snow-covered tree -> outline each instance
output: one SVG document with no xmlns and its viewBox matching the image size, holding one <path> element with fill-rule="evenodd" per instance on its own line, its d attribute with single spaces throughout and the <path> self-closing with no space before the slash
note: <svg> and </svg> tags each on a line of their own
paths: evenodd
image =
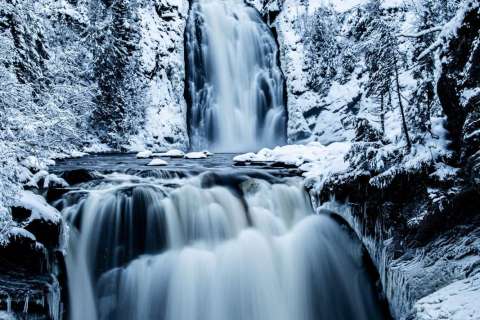
<svg viewBox="0 0 480 320">
<path fill-rule="evenodd" d="M 337 15 L 333 9 L 326 7 L 319 7 L 316 11 L 309 23 L 306 35 L 307 51 L 306 49 L 307 64 L 310 70 L 310 76 L 308 84 L 312 89 L 318 92 L 326 92 L 330 86 L 333 78 L 337 75 L 342 49 L 337 41 L 338 27 Z"/>
<path fill-rule="evenodd" d="M 369 76 L 369 80 L 367 84 L 367 94 L 379 97 L 380 103 L 380 114 L 383 129 L 383 118 L 386 106 L 385 102 L 387 97 L 389 102 L 387 107 L 391 107 L 391 100 L 392 94 L 396 95 L 398 105 L 401 117 L 403 134 L 408 148 L 411 148 L 411 143 L 399 78 L 400 68 L 400 64 L 404 58 L 400 53 L 400 49 L 398 39 L 398 30 L 395 24 L 387 20 L 383 15 L 380 0 L 371 0 L 367 8 L 368 22 L 366 25 L 366 32 L 364 36 L 364 42 L 366 66 Z"/>
<path fill-rule="evenodd" d="M 139 128 L 143 113 L 142 92 L 144 86 L 138 63 L 139 59 L 139 32 L 136 1 L 117 0 L 115 1 L 103 1 L 103 8 L 94 8 L 96 15 L 102 15 L 98 21 L 94 35 L 94 55 L 96 59 L 94 70 L 100 92 L 97 97 L 97 106 L 92 117 L 93 126 L 97 129 L 101 140 L 113 146 L 118 147 L 127 140 L 129 135 L 135 133 Z"/>
</svg>

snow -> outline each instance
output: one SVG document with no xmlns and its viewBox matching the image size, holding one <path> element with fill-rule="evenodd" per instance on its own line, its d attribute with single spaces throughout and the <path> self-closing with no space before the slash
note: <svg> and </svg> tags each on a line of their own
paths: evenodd
<svg viewBox="0 0 480 320">
<path fill-rule="evenodd" d="M 9 231 L 8 233 L 10 238 L 24 238 L 32 240 L 32 241 L 36 241 L 36 237 L 30 232 L 22 228 L 16 227 L 12 227 Z"/>
<path fill-rule="evenodd" d="M 440 181 L 444 181 L 448 180 L 448 179 L 456 176 L 460 169 L 456 168 L 453 167 L 443 163 L 436 163 L 435 166 L 436 170 L 431 174 L 431 176 L 436 178 Z"/>
<path fill-rule="evenodd" d="M 150 166 L 167 166 L 168 164 L 169 163 L 161 159 L 154 159 L 147 165 Z"/>
<path fill-rule="evenodd" d="M 147 146 L 155 151 L 159 151 L 165 147 L 185 148 L 188 144 L 188 139 L 186 121 L 186 115 L 187 109 L 184 97 L 184 80 L 185 76 L 184 59 L 184 32 L 189 6 L 188 0 L 162 0 L 158 5 L 164 9 L 159 17 L 155 9 L 155 2 L 150 2 L 139 10 L 142 30 L 142 38 L 140 43 L 142 52 L 142 61 L 143 67 L 147 73 L 153 73 L 148 82 L 147 107 L 145 117 L 145 125 L 131 142 L 131 150 L 137 150 L 141 147 Z"/>
<path fill-rule="evenodd" d="M 25 190 L 21 192 L 20 198 L 17 205 L 32 211 L 32 213 L 29 219 L 31 221 L 36 219 L 40 219 L 54 224 L 58 224 L 61 219 L 61 215 L 54 207 L 50 206 L 42 196 L 33 193 L 33 192 Z"/>
<path fill-rule="evenodd" d="M 70 185 L 63 179 L 59 177 L 54 174 L 50 174 L 45 170 L 41 170 L 33 175 L 27 183 L 26 185 L 32 187 L 37 188 L 41 187 L 42 188 L 47 188 L 52 185 L 54 186 L 67 187 Z M 43 185 L 39 187 L 39 183 L 43 178 Z"/>
<path fill-rule="evenodd" d="M 14 315 L 8 312 L 4 311 L 0 311 L 0 320 L 17 320 L 17 317 Z"/>
<path fill-rule="evenodd" d="M 88 153 L 87 152 L 73 151 L 70 153 L 70 157 L 73 158 L 80 158 L 88 155 Z"/>
<path fill-rule="evenodd" d="M 293 165 L 298 167 L 303 172 L 303 176 L 309 181 L 322 182 L 330 175 L 343 172 L 348 169 L 348 163 L 344 160 L 345 156 L 350 149 L 351 143 L 341 142 L 335 143 L 325 146 L 317 142 L 312 142 L 306 145 L 289 145 L 272 149 L 265 148 L 257 153 L 248 153 L 234 157 L 234 162 L 240 163 L 269 162 L 282 163 L 289 166 Z"/>
<path fill-rule="evenodd" d="M 175 149 L 171 150 L 170 150 L 167 152 L 159 155 L 162 156 L 173 158 L 182 158 L 186 155 L 185 154 L 183 151 Z"/>
<path fill-rule="evenodd" d="M 29 156 L 22 160 L 21 163 L 22 165 L 29 169 L 36 171 L 38 171 L 46 169 L 46 165 L 40 161 L 37 157 L 33 156 Z"/>
<path fill-rule="evenodd" d="M 149 150 L 147 150 L 137 153 L 136 157 L 139 159 L 147 159 L 152 157 L 153 156 L 153 152 Z"/>
<path fill-rule="evenodd" d="M 462 93 L 461 97 L 461 101 L 462 105 L 466 105 L 468 103 L 470 99 L 478 95 L 480 95 L 480 88 L 473 88 L 469 89 L 465 89 Z"/>
<path fill-rule="evenodd" d="M 420 320 L 435 320 L 440 319 L 459 320 L 480 319 L 480 273 L 462 280 L 456 281 L 421 299 L 414 305 L 414 309 L 415 319 Z"/>
<path fill-rule="evenodd" d="M 203 159 L 208 157 L 208 154 L 204 152 L 190 152 L 185 155 L 184 158 L 189 159 Z"/>
<path fill-rule="evenodd" d="M 88 146 L 82 149 L 86 153 L 94 153 L 92 154 L 99 153 L 105 153 L 114 151 L 112 149 L 112 148 L 105 144 L 99 143 L 93 143 Z"/>
</svg>

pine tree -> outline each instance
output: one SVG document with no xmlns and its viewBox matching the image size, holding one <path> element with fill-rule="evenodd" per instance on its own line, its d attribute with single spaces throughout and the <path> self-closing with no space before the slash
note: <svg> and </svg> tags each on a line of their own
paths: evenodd
<svg viewBox="0 0 480 320">
<path fill-rule="evenodd" d="M 387 94 L 390 102 L 392 91 L 394 91 L 397 97 L 399 110 L 401 115 L 402 129 L 408 149 L 411 149 L 411 141 L 408 129 L 399 79 L 399 64 L 402 58 L 399 53 L 398 33 L 394 26 L 382 15 L 381 4 L 379 0 L 371 0 L 367 6 L 366 21 L 366 31 L 363 36 L 367 71 L 369 75 L 369 81 L 367 84 L 367 94 L 378 97 L 380 101 L 380 117 L 381 125 L 384 129 L 384 115 L 386 110 L 385 101 Z"/>
<path fill-rule="evenodd" d="M 409 113 L 410 125 L 417 130 L 420 136 L 431 130 L 430 118 L 435 98 L 435 75 L 434 77 L 435 65 L 434 56 L 432 52 L 419 60 L 415 59 L 420 55 L 436 41 L 436 33 L 432 32 L 423 33 L 432 29 L 436 26 L 435 22 L 436 14 L 433 3 L 429 0 L 424 0 L 423 5 L 418 17 L 418 24 L 417 29 L 419 36 L 414 38 L 414 49 L 413 53 L 414 61 L 413 76 L 417 83 L 417 90 L 414 92 L 410 102 L 411 107 Z"/>
<path fill-rule="evenodd" d="M 139 73 L 138 60 L 139 49 L 137 44 L 139 39 L 138 20 L 136 16 L 136 7 L 134 3 L 126 0 L 116 0 L 111 3 L 106 1 L 106 8 L 107 12 L 105 29 L 97 33 L 95 74 L 100 92 L 97 98 L 97 107 L 93 115 L 93 125 L 99 132 L 102 141 L 111 145 L 117 147 L 138 129 L 138 122 L 142 113 L 142 103 L 138 98 L 142 96 L 140 92 L 143 88 L 142 78 Z"/>
<path fill-rule="evenodd" d="M 336 38 L 338 31 L 338 23 L 336 13 L 331 8 L 323 7 L 319 7 L 315 12 L 313 17 L 310 21 L 306 34 L 307 41 L 306 48 L 307 62 L 310 72 L 310 77 L 308 81 L 309 87 L 318 92 L 328 92 L 332 80 L 337 75 L 340 59 L 339 57 L 342 51 L 339 43 Z"/>
</svg>

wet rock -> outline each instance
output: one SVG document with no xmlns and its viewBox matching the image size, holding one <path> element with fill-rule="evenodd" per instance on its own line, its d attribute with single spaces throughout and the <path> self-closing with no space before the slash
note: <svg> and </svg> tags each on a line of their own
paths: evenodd
<svg viewBox="0 0 480 320">
<path fill-rule="evenodd" d="M 2 270 L 1 274 L 11 272 L 12 270 L 20 274 L 31 275 L 42 274 L 47 268 L 48 260 L 48 256 L 44 246 L 36 241 L 36 237 L 30 232 L 22 228 L 12 228 L 8 235 L 8 241 L 4 244 L 0 246 L 0 270 Z"/>
<path fill-rule="evenodd" d="M 76 169 L 74 170 L 66 171 L 61 174 L 61 178 L 62 178 L 70 185 L 74 185 L 76 184 L 88 182 L 94 180 L 98 178 L 96 174 L 86 169 Z"/>
</svg>

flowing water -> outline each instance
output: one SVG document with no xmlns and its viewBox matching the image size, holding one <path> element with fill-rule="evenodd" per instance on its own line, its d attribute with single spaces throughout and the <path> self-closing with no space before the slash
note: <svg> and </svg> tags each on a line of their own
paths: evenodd
<svg viewBox="0 0 480 320">
<path fill-rule="evenodd" d="M 69 318 L 73 320 L 201 320 L 372 320 L 385 318 L 375 286 L 365 264 L 365 252 L 360 242 L 330 216 L 315 214 L 300 178 L 292 177 L 296 170 L 253 167 L 247 170 L 232 167 L 231 156 L 219 155 L 203 160 L 169 160 L 169 166 L 160 170 L 145 167 L 148 160 L 127 159 L 124 155 L 99 156 L 70 161 L 62 170 L 85 168 L 102 172 L 101 178 L 81 184 L 60 201 L 68 224 L 67 268 L 69 295 Z M 286 123 L 282 74 L 277 65 L 278 53 L 273 35 L 256 10 L 240 0 L 193 0 L 186 34 L 188 73 L 190 139 L 194 149 L 206 148 L 224 151 L 246 151 L 285 143 Z"/>
<path fill-rule="evenodd" d="M 188 95 L 190 100 L 189 115 L 189 126 L 192 149 L 208 148 L 218 152 L 244 152 L 284 144 L 286 135 L 286 116 L 284 102 L 284 83 L 281 71 L 278 65 L 278 51 L 276 42 L 269 28 L 262 20 L 256 9 L 245 4 L 243 0 L 195 0 L 192 5 L 186 33 L 186 45 L 188 69 Z"/>
<path fill-rule="evenodd" d="M 360 243 L 331 217 L 314 213 L 308 195 L 303 189 L 301 179 L 253 170 L 246 171 L 224 163 L 199 175 L 188 166 L 181 170 L 170 168 L 146 171 L 125 169 L 122 173 L 109 173 L 99 180 L 81 185 L 79 190 L 65 196 L 63 211 L 69 225 L 69 247 L 67 253 L 68 284 L 70 295 L 70 320 L 96 319 L 135 320 L 139 319 L 178 320 L 245 320 L 384 319 L 374 287 L 364 265 L 364 252 Z"/>
</svg>

